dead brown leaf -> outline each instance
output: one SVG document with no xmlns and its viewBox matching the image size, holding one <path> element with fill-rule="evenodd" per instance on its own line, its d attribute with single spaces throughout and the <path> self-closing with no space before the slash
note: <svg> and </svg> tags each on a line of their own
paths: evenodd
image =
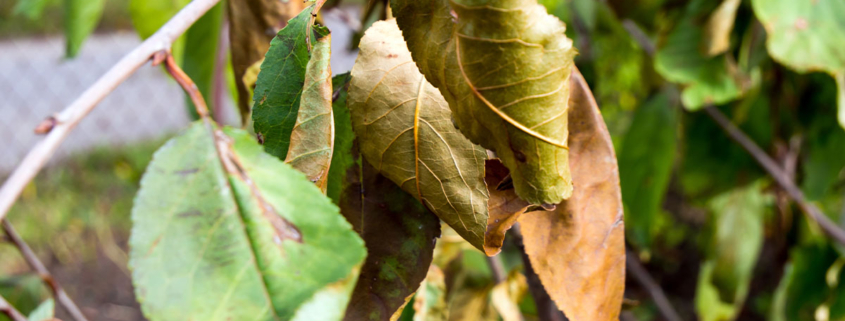
<svg viewBox="0 0 845 321">
<path fill-rule="evenodd" d="M 498 188 L 508 177 L 508 169 L 497 159 L 486 160 L 485 167 L 485 183 L 487 184 L 489 196 L 488 203 L 488 214 L 487 227 L 484 240 L 484 251 L 489 257 L 498 254 L 501 250 L 506 233 L 523 213 L 528 209 L 531 204 L 519 198 L 513 188 Z"/>
<path fill-rule="evenodd" d="M 571 198 L 558 205 L 556 210 L 548 212 L 531 212 L 521 216 L 519 220 L 526 250 L 532 265 L 550 296 L 571 320 L 601 321 L 618 319 L 623 297 L 625 278 L 625 253 L 623 211 L 616 158 L 611 139 L 594 98 L 580 73 L 576 70 L 572 73 L 569 121 L 570 127 L 569 141 L 574 192 Z"/>
</svg>

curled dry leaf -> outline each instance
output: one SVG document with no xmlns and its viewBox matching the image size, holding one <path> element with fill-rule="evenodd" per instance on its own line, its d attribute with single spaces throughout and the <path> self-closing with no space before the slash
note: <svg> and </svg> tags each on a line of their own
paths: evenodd
<svg viewBox="0 0 845 321">
<path fill-rule="evenodd" d="M 506 232 L 516 223 L 519 217 L 528 210 L 531 205 L 517 196 L 513 188 L 508 188 L 500 187 L 502 183 L 508 180 L 508 171 L 499 160 L 491 159 L 486 162 L 485 182 L 487 183 L 489 193 L 487 229 L 485 233 L 484 248 L 485 253 L 490 257 L 499 253 L 503 244 Z"/>
<path fill-rule="evenodd" d="M 393 0 L 391 5 L 414 60 L 428 80 L 439 89 L 452 109 L 457 126 L 471 141 L 496 152 L 512 175 L 517 195 L 534 204 L 556 204 L 573 194 L 567 145 L 568 121 L 569 78 L 576 50 L 564 33 L 565 25 L 534 0 L 491 1 L 487 0 Z"/>
<path fill-rule="evenodd" d="M 411 194 L 478 249 L 482 249 L 487 221 L 487 189 L 483 180 L 486 151 L 470 142 L 452 125 L 448 105 L 441 95 L 420 73 L 413 61 L 394 20 L 374 23 L 360 42 L 360 53 L 353 68 L 348 100 L 354 131 L 358 139 L 363 157 L 383 175 Z"/>
<path fill-rule="evenodd" d="M 245 123 L 250 112 L 251 98 L 251 88 L 254 83 L 250 84 L 243 82 L 244 76 L 249 68 L 264 58 L 265 54 L 269 48 L 271 41 L 278 31 L 284 27 L 290 19 L 294 17 L 306 7 L 307 1 L 248 0 L 240 0 L 236 1 L 227 1 L 228 8 L 230 45 L 233 69 L 238 93 L 238 105 L 242 119 Z"/>
<path fill-rule="evenodd" d="M 352 223 L 354 228 L 364 240 L 368 251 L 368 255 L 346 311 L 345 321 L 365 320 L 393 320 L 401 314 L 401 307 L 405 305 L 426 277 L 431 262 L 436 239 L 440 234 L 440 221 L 419 203 L 389 180 L 379 174 L 368 164 L 364 163 L 361 167 L 352 167 L 349 171 L 348 180 L 350 184 L 341 199 L 341 213 Z"/>
<path fill-rule="evenodd" d="M 572 134 L 569 139 L 572 153 L 572 169 L 575 192 L 570 199 L 558 205 L 556 210 L 547 212 L 531 212 L 521 216 L 519 220 L 526 250 L 532 265 L 553 301 L 573 320 L 617 320 L 621 309 L 625 280 L 625 253 L 623 212 L 616 159 L 609 133 L 589 89 L 580 74 L 575 70 L 572 79 L 571 111 L 569 115 Z"/>
<path fill-rule="evenodd" d="M 304 85 L 296 122 L 291 133 L 289 149 L 285 161 L 296 169 L 302 172 L 326 194 L 327 189 L 328 174 L 332 158 L 335 131 L 332 104 L 333 90 L 330 63 L 330 44 L 331 36 L 329 31 L 326 27 L 315 26 L 313 29 L 317 37 L 306 69 Z"/>
</svg>

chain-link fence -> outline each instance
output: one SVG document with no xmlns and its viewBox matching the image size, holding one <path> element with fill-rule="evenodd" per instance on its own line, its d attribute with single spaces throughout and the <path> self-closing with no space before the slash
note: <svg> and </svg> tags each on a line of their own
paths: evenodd
<svg viewBox="0 0 845 321">
<path fill-rule="evenodd" d="M 2 91 L 0 102 L 0 138 L 3 144 L 0 160 L 0 173 L 9 173 L 22 159 L 33 145 L 40 139 L 33 131 L 36 125 L 47 117 L 62 110 L 77 97 L 124 55 L 140 43 L 136 34 L 128 32 L 118 32 L 93 36 L 87 43 L 79 56 L 71 60 L 64 59 L 64 43 L 62 37 L 46 37 L 0 41 L 0 87 Z M 188 121 L 181 89 L 158 68 L 143 67 L 99 104 L 89 116 L 84 119 L 61 146 L 53 159 L 54 163 L 70 154 L 101 145 L 121 145 L 145 139 L 155 138 L 184 126 Z"/>
</svg>

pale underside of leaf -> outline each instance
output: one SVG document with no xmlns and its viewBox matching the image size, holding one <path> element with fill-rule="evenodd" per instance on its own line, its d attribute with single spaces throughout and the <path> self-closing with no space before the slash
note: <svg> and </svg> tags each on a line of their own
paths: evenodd
<svg viewBox="0 0 845 321">
<path fill-rule="evenodd" d="M 526 250 L 532 265 L 553 301 L 573 320 L 593 320 L 600 321 L 617 320 L 620 312 L 625 282 L 625 252 L 623 212 L 616 159 L 611 139 L 594 99 L 582 77 L 575 71 L 572 76 L 572 96 L 570 100 L 571 109 L 569 114 L 572 134 L 569 141 L 572 154 L 572 167 L 573 179 L 577 188 L 571 198 L 558 205 L 555 211 L 541 212 L 531 212 L 521 216 L 519 220 Z"/>
<path fill-rule="evenodd" d="M 400 0 L 390 2 L 415 61 L 426 78 L 443 94 L 454 114 L 455 123 L 470 140 L 496 152 L 513 176 L 516 193 L 522 198 L 534 204 L 555 204 L 571 195 L 572 189 L 568 160 L 567 134 L 569 83 L 568 79 L 576 51 L 564 34 L 565 26 L 556 18 L 547 14 L 544 8 L 534 0 L 507 1 L 429 0 Z"/>
<path fill-rule="evenodd" d="M 481 147 L 474 145 L 453 127 L 446 101 L 418 70 L 411 58 L 394 20 L 374 23 L 361 40 L 360 53 L 353 69 L 348 101 L 355 131 L 363 157 L 383 175 L 417 198 L 428 208 L 477 248 L 482 249 L 487 216 L 487 190 L 483 180 L 486 152 Z"/>
<path fill-rule="evenodd" d="M 136 292 L 146 316 L 154 320 L 289 320 L 303 305 L 320 297 L 333 296 L 334 309 L 344 309 L 365 253 L 362 242 L 338 213 L 336 207 L 299 173 L 264 152 L 245 131 L 216 130 L 210 124 L 196 123 L 183 134 L 172 140 L 157 152 L 141 183 L 141 190 L 134 204 L 131 261 Z M 339 283 L 346 285 L 346 292 L 328 291 Z M 345 247 L 338 251 L 338 243 Z"/>
<path fill-rule="evenodd" d="M 332 157 L 335 132 L 332 104 L 332 97 L 333 93 L 330 63 L 330 44 L 331 36 L 325 28 L 314 27 L 318 35 L 311 52 L 311 57 L 306 69 L 303 91 L 297 116 L 297 121 L 291 133 L 289 150 L 285 162 L 303 173 L 325 193 L 327 189 L 328 177 Z"/>
</svg>

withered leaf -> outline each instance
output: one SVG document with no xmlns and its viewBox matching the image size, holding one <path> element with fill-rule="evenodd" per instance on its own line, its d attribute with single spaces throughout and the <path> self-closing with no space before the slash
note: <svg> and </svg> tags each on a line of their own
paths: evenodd
<svg viewBox="0 0 845 321">
<path fill-rule="evenodd" d="M 332 157 L 335 132 L 332 102 L 333 93 L 330 60 L 331 51 L 330 46 L 331 36 L 327 27 L 315 26 L 316 41 L 311 52 L 311 56 L 306 68 L 304 85 L 296 122 L 291 133 L 289 149 L 285 161 L 293 167 L 303 173 L 325 193 L 327 189 L 328 175 Z"/>
<path fill-rule="evenodd" d="M 517 221 L 520 216 L 528 210 L 531 204 L 519 198 L 513 188 L 503 189 L 499 188 L 500 184 L 508 178 L 508 171 L 500 161 L 496 159 L 491 159 L 486 162 L 485 171 L 485 182 L 487 183 L 489 195 L 488 208 L 488 216 L 487 229 L 485 233 L 484 248 L 485 253 L 490 257 L 499 253 L 504 242 L 505 234 Z"/>
<path fill-rule="evenodd" d="M 414 60 L 428 80 L 439 89 L 452 109 L 457 126 L 471 141 L 496 152 L 506 167 L 510 169 L 517 195 L 534 204 L 556 204 L 570 196 L 572 189 L 567 142 L 568 131 L 567 118 L 570 73 L 576 53 L 571 40 L 565 37 L 565 25 L 534 0 L 492 1 L 488 0 L 393 0 L 391 5 Z"/>
<path fill-rule="evenodd" d="M 494 286 L 491 292 L 491 301 L 494 307 L 501 316 L 504 321 L 522 321 L 523 317 L 518 305 L 528 290 L 527 278 L 518 270 L 512 270 L 508 275 L 506 280 Z"/>
<path fill-rule="evenodd" d="M 729 49 L 731 32 L 733 28 L 739 6 L 741 1 L 739 0 L 724 0 L 719 6 L 711 15 L 707 23 L 704 35 L 704 39 L 705 53 L 709 56 L 715 56 L 725 52 Z"/>
<path fill-rule="evenodd" d="M 341 204 L 341 213 L 352 222 L 355 229 L 363 238 L 368 251 L 368 255 L 348 306 L 344 320 L 390 320 L 402 313 L 400 309 L 414 293 L 425 278 L 431 261 L 436 239 L 440 234 L 440 223 L 436 216 L 431 213 L 409 195 L 401 190 L 392 182 L 376 172 L 377 171 L 364 161 L 361 167 L 352 167 L 349 174 L 353 184 L 348 185 L 350 196 L 354 196 L 358 192 L 362 192 L 357 200 L 346 198 Z M 355 178 L 360 178 L 356 185 Z"/>
<path fill-rule="evenodd" d="M 394 20 L 374 24 L 360 41 L 360 53 L 353 68 L 348 100 L 354 129 L 363 157 L 383 175 L 411 194 L 478 249 L 482 249 L 487 221 L 487 189 L 483 180 L 486 151 L 470 142 L 453 126 L 446 101 L 418 70 L 413 61 Z"/>
<path fill-rule="evenodd" d="M 570 199 L 558 205 L 556 210 L 547 212 L 531 212 L 524 215 L 519 220 L 526 250 L 532 265 L 553 301 L 573 320 L 617 320 L 621 309 L 625 280 L 625 253 L 623 212 L 616 159 L 611 139 L 592 94 L 580 74 L 575 70 L 572 77 L 572 96 L 570 102 L 572 109 L 569 115 L 572 134 L 569 138 L 572 154 L 571 162 L 575 191 Z"/>
<path fill-rule="evenodd" d="M 252 97 L 250 87 L 254 84 L 247 84 L 242 80 L 248 69 L 256 63 L 263 59 L 277 31 L 284 27 L 290 19 L 294 17 L 306 7 L 307 2 L 303 1 L 253 0 L 233 0 L 227 1 L 228 9 L 230 46 L 232 58 L 232 62 L 238 94 L 238 105 L 242 120 L 246 123 L 250 110 L 250 105 Z"/>
</svg>

